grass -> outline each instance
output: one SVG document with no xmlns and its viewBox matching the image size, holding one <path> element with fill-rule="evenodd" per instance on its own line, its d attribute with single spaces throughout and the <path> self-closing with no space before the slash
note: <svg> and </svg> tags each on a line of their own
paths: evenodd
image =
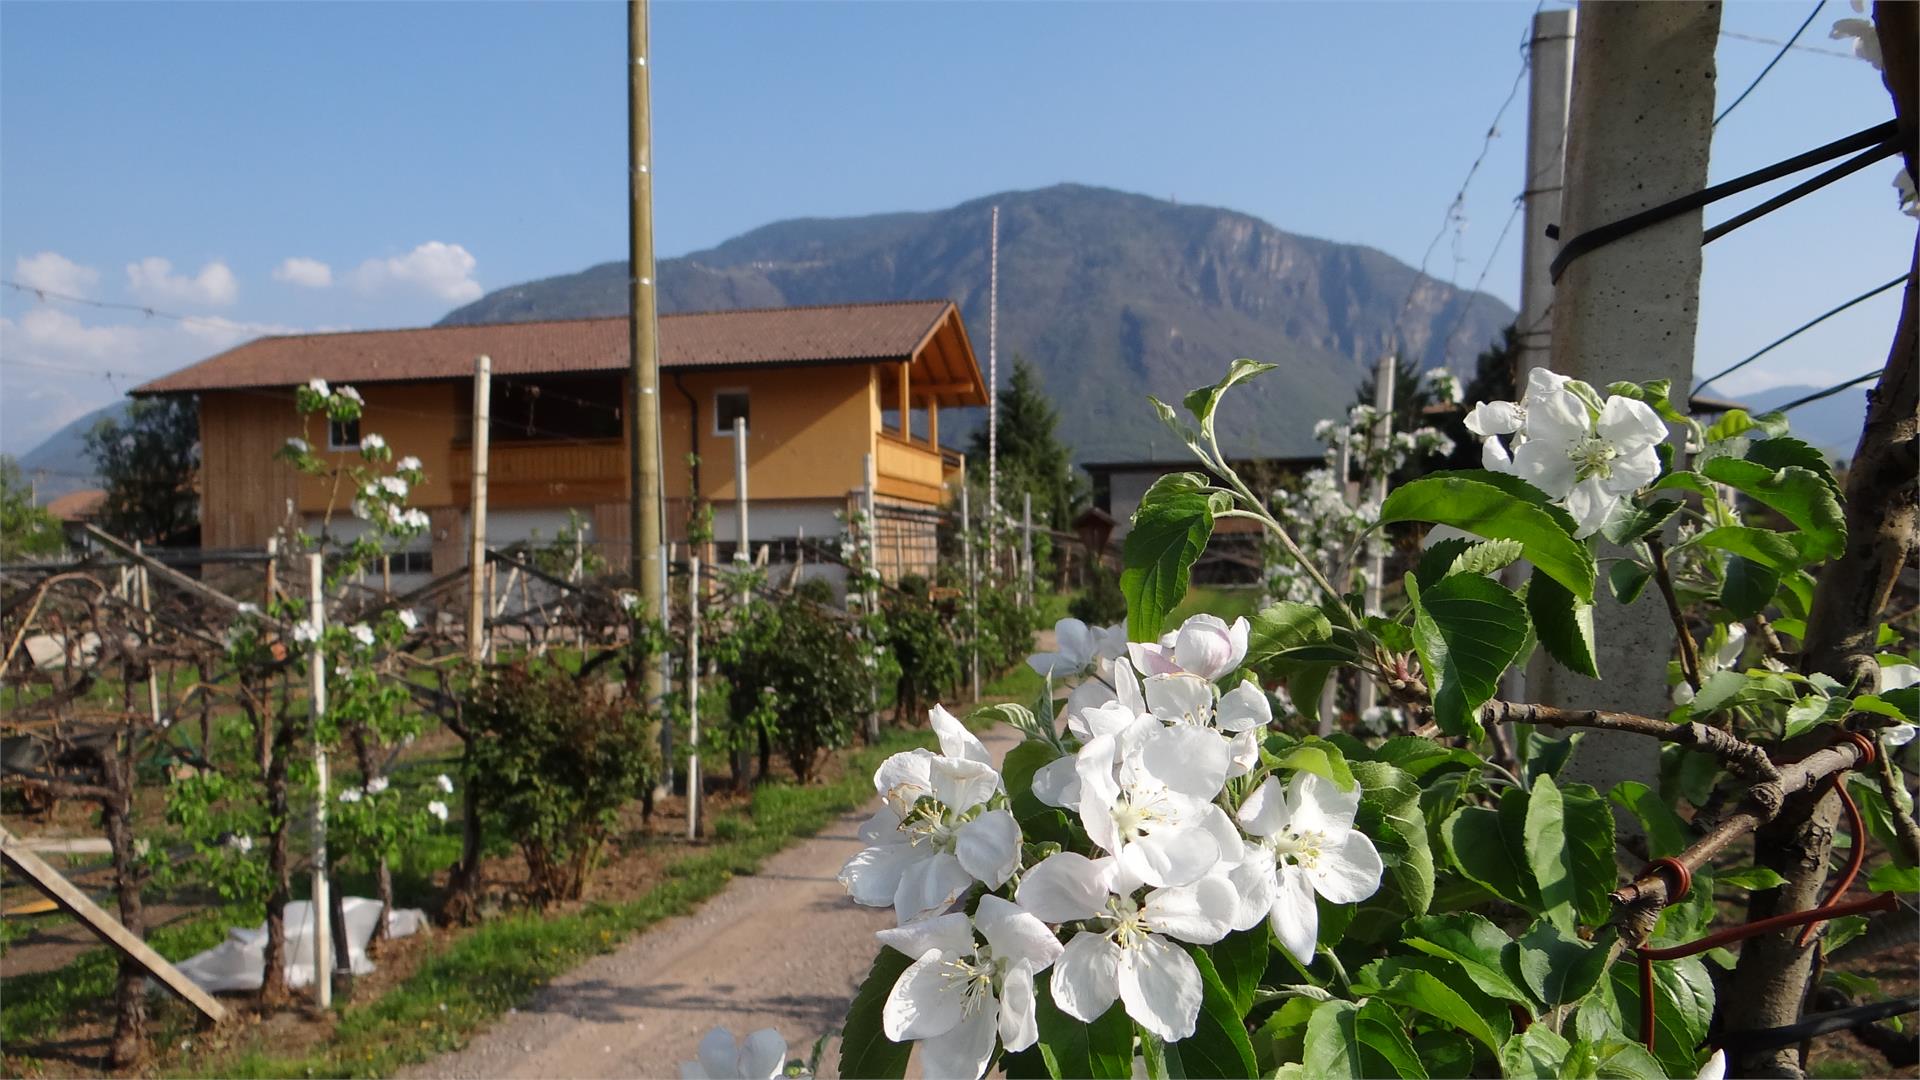
<svg viewBox="0 0 1920 1080">
<path fill-rule="evenodd" d="M 213 1060 L 185 1063 L 185 1075 L 247 1077 L 388 1075 L 403 1066 L 462 1046 L 472 1034 L 506 1010 L 525 1001 L 540 986 L 589 957 L 613 950 L 629 937 L 664 918 L 686 913 L 722 889 L 735 874 L 754 874 L 761 862 L 800 836 L 811 835 L 872 797 L 870 773 L 887 755 L 932 741 L 927 732 L 894 732 L 875 745 L 849 753 L 841 779 L 814 788 L 772 783 L 757 790 L 747 811 L 718 815 L 710 824 L 716 842 L 675 859 L 661 882 L 630 902 L 590 905 L 577 912 L 558 914 L 531 912 L 492 920 L 454 938 L 446 950 L 425 960 L 415 974 L 375 1001 L 343 1008 L 329 1043 L 304 1056 L 285 1056 L 255 1045 Z"/>
<path fill-rule="evenodd" d="M 1193 586 L 1182 602 L 1169 612 L 1163 624 L 1163 630 L 1174 630 L 1190 616 L 1201 613 L 1214 614 L 1231 623 L 1236 617 L 1253 615 L 1261 591 L 1256 587 Z"/>
</svg>

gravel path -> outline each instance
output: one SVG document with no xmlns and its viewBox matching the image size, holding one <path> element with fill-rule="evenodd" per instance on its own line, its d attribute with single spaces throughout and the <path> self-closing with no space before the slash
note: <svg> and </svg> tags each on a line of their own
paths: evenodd
<svg viewBox="0 0 1920 1080">
<path fill-rule="evenodd" d="M 414 1077 L 674 1077 L 681 1062 L 693 1060 L 699 1039 L 714 1026 L 727 1026 L 738 1036 L 771 1025 L 788 1040 L 789 1056 L 804 1059 L 819 1036 L 834 1035 L 822 1056 L 821 1077 L 836 1077 L 838 1028 L 876 949 L 873 932 L 894 924 L 891 910 L 858 907 L 835 878 L 843 862 L 860 848 L 856 828 L 873 811 L 871 806 L 842 817 L 821 833 L 771 857 L 757 875 L 738 877 L 691 915 L 664 921 L 614 952 L 591 960 L 546 986 L 528 1004 L 502 1017 L 465 1048 L 405 1072 Z M 1002 727 L 982 737 L 997 758 L 1018 741 L 1017 733 Z"/>
</svg>

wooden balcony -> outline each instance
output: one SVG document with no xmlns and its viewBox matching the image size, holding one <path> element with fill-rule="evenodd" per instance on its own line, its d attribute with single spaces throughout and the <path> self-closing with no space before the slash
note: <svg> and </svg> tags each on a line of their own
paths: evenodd
<svg viewBox="0 0 1920 1080">
<path fill-rule="evenodd" d="M 490 444 L 488 497 L 491 507 L 502 509 L 521 507 L 572 506 L 625 499 L 627 491 L 627 450 L 623 439 L 563 441 L 497 442 Z M 471 494 L 472 455 L 470 445 L 453 446 L 449 463 L 456 502 L 466 504 Z"/>
<path fill-rule="evenodd" d="M 947 467 L 946 454 L 937 447 L 907 441 L 895 435 L 883 432 L 876 436 L 875 468 L 877 476 L 877 494 L 933 505 L 944 502 Z"/>
</svg>

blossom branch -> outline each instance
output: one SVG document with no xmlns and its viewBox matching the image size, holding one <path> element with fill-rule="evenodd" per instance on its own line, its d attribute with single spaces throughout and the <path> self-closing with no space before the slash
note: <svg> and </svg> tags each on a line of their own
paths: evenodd
<svg viewBox="0 0 1920 1080">
<path fill-rule="evenodd" d="M 1524 704 L 1495 700 L 1484 705 L 1479 713 L 1484 724 L 1520 723 L 1559 728 L 1585 728 L 1641 734 L 1717 756 L 1733 772 L 1758 788 L 1781 786 L 1783 778 L 1763 747 L 1743 740 L 1723 730 L 1698 722 L 1675 724 L 1662 719 L 1614 711 L 1569 709 L 1535 704 Z M 1777 796 L 1784 799 L 1785 790 Z"/>
<path fill-rule="evenodd" d="M 1647 538 L 1655 578 L 1675 628 L 1680 647 L 1680 661 L 1683 674 L 1690 686 L 1697 692 L 1702 686 L 1701 666 L 1696 644 L 1687 625 L 1673 585 L 1667 562 L 1665 544 L 1656 536 Z"/>
</svg>

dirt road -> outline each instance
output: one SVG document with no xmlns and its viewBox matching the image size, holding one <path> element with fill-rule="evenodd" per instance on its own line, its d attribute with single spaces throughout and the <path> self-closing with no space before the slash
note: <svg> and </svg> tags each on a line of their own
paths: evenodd
<svg viewBox="0 0 1920 1080">
<path fill-rule="evenodd" d="M 737 1036 L 771 1025 L 787 1039 L 790 1057 L 806 1058 L 815 1038 L 832 1035 L 821 1062 L 822 1077 L 836 1076 L 838 1028 L 875 952 L 874 931 L 893 925 L 892 911 L 855 906 L 835 878 L 843 862 L 860 848 L 856 828 L 873 810 L 869 807 L 841 818 L 822 833 L 770 858 L 758 875 L 737 878 L 692 915 L 663 922 L 615 952 L 593 959 L 547 986 L 526 1005 L 502 1018 L 467 1047 L 408 1071 L 414 1077 L 673 1077 L 682 1062 L 693 1060 L 699 1039 L 714 1026 L 729 1026 Z M 1018 740 L 1017 734 L 1004 727 L 982 737 L 997 759 Z"/>
</svg>

